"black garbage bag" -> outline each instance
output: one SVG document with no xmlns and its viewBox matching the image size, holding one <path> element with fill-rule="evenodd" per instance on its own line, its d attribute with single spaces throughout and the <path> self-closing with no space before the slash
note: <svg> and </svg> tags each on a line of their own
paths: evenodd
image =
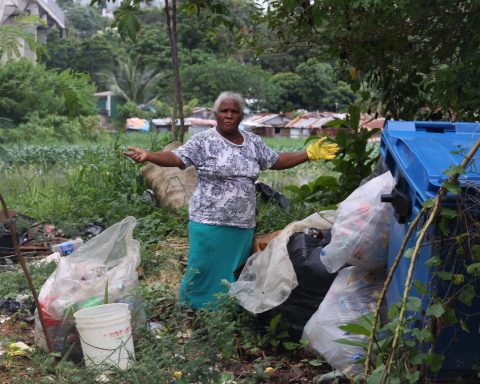
<svg viewBox="0 0 480 384">
<path fill-rule="evenodd" d="M 374 178 L 379 176 L 383 174 L 388 171 L 389 171 L 389 169 L 382 157 L 380 157 L 371 174 L 360 181 L 359 187 L 363 185 Z"/>
<path fill-rule="evenodd" d="M 309 233 L 299 232 L 295 233 L 291 236 L 287 245 L 288 253 L 296 274 L 298 285 L 291 293 L 287 300 L 269 312 L 268 317 L 280 313 L 285 320 L 289 323 L 289 338 L 296 341 L 300 340 L 302 335 L 304 326 L 317 309 L 324 298 L 337 274 L 328 272 L 320 259 L 320 250 L 330 242 L 331 234 L 330 230 L 321 231 L 312 228 L 307 231 Z"/>
<path fill-rule="evenodd" d="M 88 239 L 98 235 L 104 230 L 104 226 L 97 222 L 93 222 L 85 224 L 81 227 L 80 232 L 82 238 L 86 238 Z"/>
<path fill-rule="evenodd" d="M 256 192 L 260 194 L 260 195 L 267 203 L 272 201 L 279 205 L 282 208 L 288 212 L 291 208 L 291 202 L 285 196 L 268 185 L 260 182 L 255 183 Z"/>
</svg>

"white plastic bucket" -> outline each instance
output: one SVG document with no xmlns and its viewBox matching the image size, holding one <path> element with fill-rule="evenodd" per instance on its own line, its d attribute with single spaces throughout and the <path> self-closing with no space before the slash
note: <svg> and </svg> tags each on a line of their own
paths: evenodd
<svg viewBox="0 0 480 384">
<path fill-rule="evenodd" d="M 111 303 L 97 306 L 80 310 L 74 313 L 75 322 L 80 338 L 85 363 L 87 367 L 107 368 L 116 367 L 122 370 L 128 369 L 134 359 L 134 349 L 132 335 L 130 310 L 128 308 L 128 304 L 120 303 Z"/>
</svg>

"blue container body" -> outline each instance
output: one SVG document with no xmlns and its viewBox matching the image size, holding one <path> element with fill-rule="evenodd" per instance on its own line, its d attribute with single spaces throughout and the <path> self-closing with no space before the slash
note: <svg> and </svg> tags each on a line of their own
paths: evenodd
<svg viewBox="0 0 480 384">
<path fill-rule="evenodd" d="M 435 198 L 441 185 L 447 178 L 443 172 L 453 165 L 460 165 L 464 157 L 480 137 L 480 123 L 420 122 L 410 121 L 406 122 L 388 121 L 382 134 L 381 147 L 381 154 L 396 181 L 396 188 L 403 194 L 410 209 L 406 210 L 392 217 L 390 232 L 390 240 L 388 260 L 390 268 L 398 252 L 412 221 L 427 199 Z M 477 297 L 469 307 L 460 303 L 456 304 L 455 310 L 463 314 L 464 328 L 468 327 L 471 332 L 465 332 L 458 324 L 444 327 L 435 339 L 435 352 L 445 355 L 443 368 L 436 378 L 441 379 L 461 376 L 461 372 L 472 370 L 480 361 L 480 283 L 475 287 Z M 428 231 L 415 266 L 413 280 L 419 280 L 427 286 L 429 291 L 428 295 L 421 295 L 413 288 L 409 295 L 420 297 L 425 310 L 433 294 L 443 297 L 452 285 L 439 280 L 425 262 L 433 256 L 447 259 L 447 255 L 441 253 L 433 255 L 432 239 L 438 240 L 440 231 L 433 226 Z M 387 294 L 387 306 L 398 303 L 402 298 L 410 260 L 402 257 Z M 461 184 L 469 183 L 480 187 L 480 165 L 472 164 L 459 179 Z M 455 205 L 454 197 L 447 195 L 442 206 Z M 414 248 L 416 241 L 415 231 L 405 249 Z M 462 273 L 457 264 L 451 266 L 452 270 Z M 451 251 L 448 256 L 448 260 L 452 259 Z M 424 224 L 420 223 L 418 229 Z"/>
</svg>

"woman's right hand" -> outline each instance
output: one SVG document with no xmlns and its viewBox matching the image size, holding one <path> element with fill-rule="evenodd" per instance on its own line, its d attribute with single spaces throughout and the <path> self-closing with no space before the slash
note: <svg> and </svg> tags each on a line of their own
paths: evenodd
<svg viewBox="0 0 480 384">
<path fill-rule="evenodd" d="M 145 150 L 137 147 L 129 146 L 126 148 L 129 150 L 122 153 L 126 156 L 132 159 L 136 162 L 143 162 L 147 160 L 148 151 Z"/>
</svg>

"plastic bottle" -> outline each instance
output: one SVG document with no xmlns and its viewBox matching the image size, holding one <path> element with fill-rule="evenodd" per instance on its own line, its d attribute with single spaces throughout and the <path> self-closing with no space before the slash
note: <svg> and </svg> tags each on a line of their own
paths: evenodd
<svg viewBox="0 0 480 384">
<path fill-rule="evenodd" d="M 54 252 L 58 252 L 63 256 L 71 254 L 72 252 L 83 244 L 83 240 L 80 238 L 75 238 L 77 239 L 67 241 L 62 243 L 52 245 L 51 249 L 53 253 Z"/>
</svg>

